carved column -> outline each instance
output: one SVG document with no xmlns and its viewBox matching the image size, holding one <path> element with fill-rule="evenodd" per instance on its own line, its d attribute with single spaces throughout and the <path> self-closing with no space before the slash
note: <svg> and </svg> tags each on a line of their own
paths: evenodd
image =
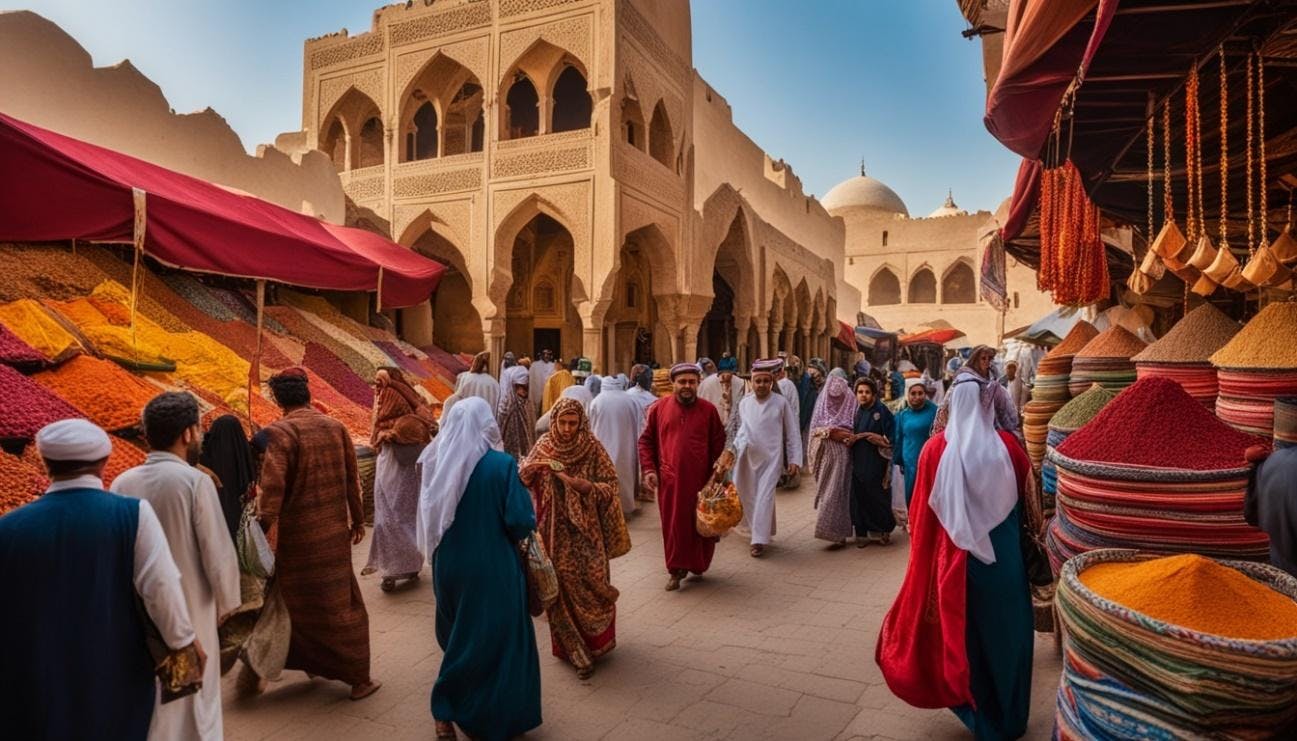
<svg viewBox="0 0 1297 741">
<path fill-rule="evenodd" d="M 552 97 L 546 94 L 540 94 L 537 105 L 538 111 L 538 134 L 543 135 L 551 133 L 551 117 L 553 102 Z"/>
<path fill-rule="evenodd" d="M 756 325 L 759 345 L 757 351 L 760 358 L 766 358 L 770 356 L 769 349 L 769 320 L 765 317 L 756 319 Z"/>
<path fill-rule="evenodd" d="M 698 336 L 700 325 L 698 322 L 688 322 L 683 325 L 683 360 L 687 362 L 696 362 L 698 355 Z"/>
<path fill-rule="evenodd" d="M 353 148 L 352 139 L 349 131 L 344 131 L 344 171 L 349 172 L 352 170 L 353 155 Z"/>
</svg>

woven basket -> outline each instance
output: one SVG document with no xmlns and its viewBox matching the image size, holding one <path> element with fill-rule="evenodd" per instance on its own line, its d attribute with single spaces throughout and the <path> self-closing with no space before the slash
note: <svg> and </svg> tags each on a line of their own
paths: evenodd
<svg viewBox="0 0 1297 741">
<path fill-rule="evenodd" d="M 1066 629 L 1066 665 L 1059 693 L 1059 724 L 1067 737 L 1110 738 L 1269 738 L 1297 718 L 1297 638 L 1269 641 L 1239 639 L 1200 632 L 1155 619 L 1097 595 L 1082 583 L 1078 575 L 1098 563 L 1144 561 L 1158 556 L 1125 549 L 1101 549 L 1071 558 L 1062 566 L 1056 598 L 1060 620 Z M 1233 568 L 1297 601 L 1297 579 L 1276 568 L 1263 564 L 1219 559 L 1220 564 Z"/>
</svg>

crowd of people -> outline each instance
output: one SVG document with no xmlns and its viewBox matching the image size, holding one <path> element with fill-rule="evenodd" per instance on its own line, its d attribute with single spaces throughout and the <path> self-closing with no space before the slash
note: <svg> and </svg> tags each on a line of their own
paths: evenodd
<svg viewBox="0 0 1297 741">
<path fill-rule="evenodd" d="M 847 369 L 785 355 L 752 363 L 745 379 L 732 355 L 675 364 L 666 372 L 671 394 L 657 397 L 652 367 L 636 364 L 628 374 L 599 377 L 588 360 L 504 356 L 497 379 L 481 352 L 437 414 L 395 367 L 377 372 L 371 445 L 376 452 L 372 535 L 363 575 L 378 574 L 385 593 L 415 581 L 430 562 L 436 599 L 436 638 L 445 655 L 430 698 L 438 738 L 510 738 L 541 724 L 539 660 L 531 617 L 546 614 L 553 653 L 584 680 L 616 645 L 617 599 L 609 562 L 632 549 L 627 520 L 646 501 L 659 508 L 668 592 L 705 577 L 718 543 L 694 527 L 698 495 L 709 483 L 731 480 L 743 505 L 738 530 L 756 559 L 767 555 L 776 534 L 776 491 L 810 476 L 815 483 L 816 536 L 831 550 L 889 544 L 898 525 L 909 528 L 913 553 L 903 588 L 879 638 L 878 659 L 896 694 L 923 707 L 952 707 L 979 737 L 1009 736 L 1024 727 L 1031 662 L 1031 615 L 1017 538 L 1025 478 L 1012 383 L 1000 384 L 988 348 L 976 348 L 958 369 L 942 405 L 930 399 L 931 378 L 875 371 L 866 363 Z M 112 444 L 105 432 L 85 420 L 64 420 L 41 430 L 35 442 L 54 482 L 46 495 L 0 519 L 0 563 L 23 610 L 7 610 L 0 624 L 10 635 L 33 636 L 0 663 L 8 692 L 2 706 L 21 737 L 83 737 L 113 727 L 124 737 L 221 738 L 220 676 L 241 658 L 237 691 L 256 695 L 285 668 L 347 684 L 351 700 L 363 700 L 381 687 L 370 674 L 369 619 L 351 559 L 366 532 L 355 446 L 344 427 L 313 407 L 306 372 L 291 368 L 268 380 L 282 418 L 248 438 L 238 418 L 219 418 L 203 436 L 196 399 L 187 393 L 163 393 L 146 406 L 141 424 L 151 452 L 144 464 L 117 477 L 109 494 L 100 480 Z M 933 622 L 920 614 L 934 600 L 953 611 Z M 544 574 L 552 572 L 553 595 L 542 588 Z"/>
</svg>

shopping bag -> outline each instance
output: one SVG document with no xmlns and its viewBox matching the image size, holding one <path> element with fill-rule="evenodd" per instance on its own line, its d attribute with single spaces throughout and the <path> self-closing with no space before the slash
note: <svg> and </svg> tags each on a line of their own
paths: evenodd
<svg viewBox="0 0 1297 741">
<path fill-rule="evenodd" d="M 698 534 L 704 537 L 715 538 L 722 536 L 742 520 L 743 510 L 739 494 L 728 473 L 723 477 L 714 476 L 698 494 L 695 516 L 695 528 Z"/>
<path fill-rule="evenodd" d="M 264 579 L 270 578 L 274 572 L 274 555 L 264 533 L 253 515 L 253 504 L 249 503 L 242 514 L 236 542 L 237 555 L 241 571 L 256 577 Z"/>
<path fill-rule="evenodd" d="M 287 658 L 291 636 L 291 624 L 288 609 L 283 600 L 277 579 L 268 586 L 260 614 L 254 627 L 243 648 L 242 656 L 250 668 L 262 679 L 276 680 L 282 672 Z"/>
<path fill-rule="evenodd" d="M 529 613 L 537 617 L 544 612 L 557 600 L 559 589 L 556 573 L 539 536 L 534 532 L 519 544 L 520 553 L 526 578 Z"/>
</svg>

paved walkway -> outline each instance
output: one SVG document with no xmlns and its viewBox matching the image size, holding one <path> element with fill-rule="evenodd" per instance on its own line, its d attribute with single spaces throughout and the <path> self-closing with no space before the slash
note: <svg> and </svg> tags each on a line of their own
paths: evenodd
<svg viewBox="0 0 1297 741">
<path fill-rule="evenodd" d="M 722 540 L 707 579 L 667 594 L 656 505 L 651 505 L 631 520 L 632 553 L 613 562 L 613 583 L 622 591 L 618 606 L 618 648 L 598 663 L 596 675 L 584 683 L 549 653 L 548 631 L 543 619 L 535 621 L 541 656 L 544 724 L 529 739 L 652 741 L 704 738 L 753 739 L 956 739 L 969 737 L 950 711 L 912 709 L 890 694 L 872 658 L 879 625 L 897 590 L 906 565 L 907 543 L 903 535 L 890 546 L 827 552 L 813 537 L 813 486 L 808 479 L 799 490 L 779 494 L 777 542 L 762 560 L 748 557 L 746 544 L 734 535 Z M 428 697 L 441 659 L 434 635 L 434 601 L 427 568 L 420 583 L 392 595 L 380 592 L 377 575 L 359 579 L 370 614 L 374 678 L 385 684 L 377 694 L 359 703 L 347 700 L 347 687 L 290 671 L 263 696 L 247 700 L 234 699 L 234 670 L 224 680 L 226 738 L 324 741 L 328 739 L 430 739 L 434 736 Z M 1032 713 L 1027 739 L 1049 738 L 1060 663 L 1049 638 L 1037 638 Z M 353 551 L 357 568 L 365 562 L 368 540 Z"/>
</svg>

